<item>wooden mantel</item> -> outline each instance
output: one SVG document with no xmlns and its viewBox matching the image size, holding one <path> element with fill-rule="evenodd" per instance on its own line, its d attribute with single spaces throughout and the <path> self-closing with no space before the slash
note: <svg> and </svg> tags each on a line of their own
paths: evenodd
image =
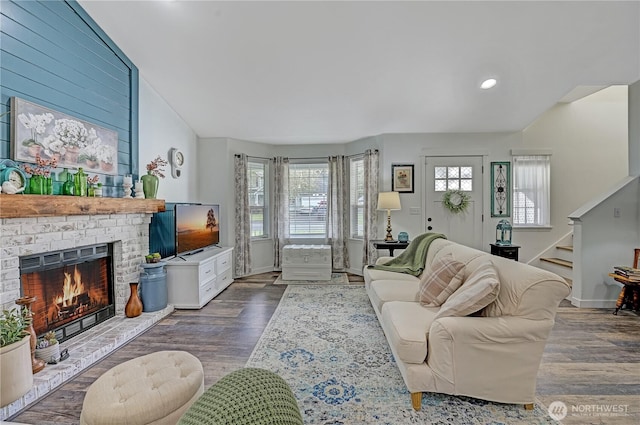
<svg viewBox="0 0 640 425">
<path fill-rule="evenodd" d="M 165 201 L 156 199 L 115 198 L 101 197 L 81 197 L 58 195 L 35 195 L 13 194 L 0 194 L 0 218 L 48 217 L 53 216 L 110 214 L 143 213 L 152 213 L 165 211 Z"/>
</svg>

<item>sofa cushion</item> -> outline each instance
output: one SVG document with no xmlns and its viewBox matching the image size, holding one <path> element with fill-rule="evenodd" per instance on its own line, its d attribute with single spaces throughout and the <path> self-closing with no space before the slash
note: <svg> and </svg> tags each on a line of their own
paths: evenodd
<svg viewBox="0 0 640 425">
<path fill-rule="evenodd" d="M 449 254 L 439 258 L 433 262 L 429 271 L 425 274 L 420 283 L 419 292 L 419 301 L 426 306 L 441 306 L 446 300 L 452 294 L 459 288 L 462 283 L 464 272 L 464 264 L 454 259 L 453 255 Z"/>
<path fill-rule="evenodd" d="M 487 259 L 477 266 L 458 290 L 445 301 L 438 312 L 436 318 L 452 316 L 466 316 L 482 309 L 495 300 L 498 294 L 500 287 L 500 283 L 497 272 L 491 261 Z"/>
<path fill-rule="evenodd" d="M 363 275 L 367 284 L 377 280 L 399 280 L 406 281 L 419 282 L 419 278 L 408 274 L 392 272 L 391 271 L 379 270 L 368 267 L 365 267 L 363 271 Z"/>
<path fill-rule="evenodd" d="M 417 301 L 417 296 L 419 288 L 419 281 L 391 280 L 378 280 L 371 283 L 371 289 L 369 292 L 369 296 L 372 303 L 376 308 L 378 312 L 381 312 L 383 304 L 390 301 L 404 301 L 413 302 Z"/>
<path fill-rule="evenodd" d="M 389 343 L 402 362 L 409 363 L 420 364 L 424 362 L 427 356 L 427 341 L 429 330 L 438 310 L 437 307 L 424 307 L 415 302 L 391 301 L 384 304 L 382 308 L 382 317 L 381 324 L 384 330 Z"/>
</svg>

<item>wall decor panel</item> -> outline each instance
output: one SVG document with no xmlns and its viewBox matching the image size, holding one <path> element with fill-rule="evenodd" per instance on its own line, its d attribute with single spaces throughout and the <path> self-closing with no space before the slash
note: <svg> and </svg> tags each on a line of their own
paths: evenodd
<svg viewBox="0 0 640 425">
<path fill-rule="evenodd" d="M 118 162 L 119 176 L 107 178 L 105 190 L 107 196 L 117 196 L 125 173 L 138 174 L 138 71 L 136 67 L 90 17 L 76 1 L 32 1 L 2 0 L 0 7 L 0 116 L 0 158 L 10 158 L 10 98 L 16 96 L 118 132 Z"/>
</svg>

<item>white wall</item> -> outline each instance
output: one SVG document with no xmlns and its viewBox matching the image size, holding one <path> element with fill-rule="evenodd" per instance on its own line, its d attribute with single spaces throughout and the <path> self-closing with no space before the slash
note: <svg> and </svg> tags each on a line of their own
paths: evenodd
<svg viewBox="0 0 640 425">
<path fill-rule="evenodd" d="M 450 133 L 386 134 L 381 136 L 382 142 L 380 169 L 381 180 L 380 191 L 391 191 L 391 165 L 397 163 L 414 164 L 415 181 L 413 194 L 401 193 L 402 210 L 392 212 L 392 224 L 394 237 L 398 232 L 405 231 L 411 237 L 426 231 L 426 218 L 423 211 L 425 203 L 424 194 L 424 165 L 426 156 L 438 156 L 479 155 L 484 157 L 485 171 L 483 179 L 484 195 L 483 211 L 485 219 L 483 229 L 483 244 L 488 252 L 489 244 L 493 239 L 498 219 L 490 219 L 490 204 L 488 195 L 489 179 L 488 166 L 490 161 L 501 161 L 510 160 L 509 151 L 512 147 L 521 147 L 521 133 Z M 386 225 L 386 215 L 382 210 L 379 214 L 378 233 L 380 238 L 384 237 Z M 418 208 L 421 214 L 410 214 L 410 208 Z"/>
<path fill-rule="evenodd" d="M 629 175 L 640 175 L 640 80 L 630 86 L 629 87 Z"/>
<path fill-rule="evenodd" d="M 615 86 L 603 90 L 580 100 L 567 104 L 557 104 L 523 131 L 523 147 L 532 149 L 541 148 L 551 148 L 553 152 L 551 158 L 551 220 L 552 228 L 547 230 L 523 229 L 514 230 L 514 236 L 522 246 L 521 253 L 525 259 L 531 259 L 557 240 L 572 230 L 567 216 L 597 195 L 606 191 L 628 175 L 627 157 L 628 147 L 628 103 L 626 86 Z"/>
<path fill-rule="evenodd" d="M 175 179 L 171 176 L 170 165 L 165 166 L 165 178 L 160 180 L 157 198 L 170 202 L 188 202 L 198 201 L 196 148 L 197 138 L 196 134 L 153 88 L 141 77 L 139 87 L 139 169 L 141 175 L 146 174 L 146 165 L 159 155 L 165 160 L 169 161 L 169 149 L 178 148 L 182 150 L 185 156 L 185 164 L 183 168 L 181 177 Z"/>
<path fill-rule="evenodd" d="M 199 140 L 197 145 L 199 186 L 198 190 L 199 198 L 204 202 L 219 203 L 221 210 L 221 245 L 226 246 L 235 246 L 235 226 L 236 222 L 234 200 L 235 195 L 234 180 L 234 155 L 241 153 L 256 157 L 269 158 L 274 156 L 274 147 L 270 145 L 228 138 L 204 138 Z M 251 246 L 252 266 L 252 273 L 259 273 L 273 270 L 273 241 L 270 237 L 262 240 L 254 241 Z"/>
<path fill-rule="evenodd" d="M 613 194 L 585 212 L 577 211 L 574 228 L 574 246 L 580 247 L 574 251 L 574 278 L 571 299 L 572 303 L 578 307 L 613 308 L 622 286 L 606 275 L 617 265 L 631 265 L 633 258 L 633 249 L 637 247 L 640 240 L 639 216 L 640 212 L 638 197 L 640 186 L 638 177 L 626 177 L 619 185 L 621 190 L 613 190 Z M 614 207 L 620 210 L 619 217 L 613 214 Z"/>
<path fill-rule="evenodd" d="M 240 153 L 261 157 L 286 156 L 294 158 L 360 153 L 369 148 L 380 149 L 380 191 L 391 190 L 391 163 L 415 163 L 415 194 L 401 194 L 403 209 L 392 214 L 393 234 L 404 231 L 414 236 L 424 231 L 424 216 L 408 214 L 410 207 L 418 207 L 422 211 L 424 203 L 422 197 L 424 157 L 433 154 L 479 154 L 484 156 L 486 166 L 492 161 L 511 161 L 511 148 L 552 148 L 552 228 L 544 230 L 515 230 L 513 240 L 521 246 L 520 261 L 529 261 L 569 231 L 567 216 L 584 202 L 618 181 L 627 174 L 626 159 L 628 153 L 627 136 L 627 109 L 626 88 L 613 88 L 572 104 L 557 104 L 523 132 L 503 133 L 427 134 L 386 134 L 362 139 L 343 145 L 270 145 L 224 138 L 201 139 L 197 143 L 197 163 L 199 186 L 195 200 L 219 203 L 227 219 L 221 230 L 221 240 L 224 245 L 232 246 L 235 217 L 233 202 L 233 154 Z M 272 239 L 252 243 L 252 259 L 254 272 L 269 270 L 273 262 Z M 490 218 L 488 197 L 489 177 L 485 172 L 484 185 L 486 202 L 483 206 L 485 217 L 483 236 L 487 250 L 494 237 L 497 219 Z M 361 271 L 362 241 L 352 240 L 348 242 L 352 272 Z M 378 221 L 378 237 L 384 237 L 385 217 L 381 211 Z"/>
</svg>

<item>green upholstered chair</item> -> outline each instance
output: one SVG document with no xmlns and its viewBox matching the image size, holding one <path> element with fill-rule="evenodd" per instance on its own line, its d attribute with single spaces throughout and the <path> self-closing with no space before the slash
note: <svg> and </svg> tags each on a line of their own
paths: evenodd
<svg viewBox="0 0 640 425">
<path fill-rule="evenodd" d="M 259 425 L 303 425 L 302 419 L 296 399 L 286 381 L 276 374 L 268 370 L 256 368 L 242 368 L 227 375 L 208 389 L 202 395 L 183 415 L 177 425 L 240 425 L 244 424 Z"/>
</svg>

